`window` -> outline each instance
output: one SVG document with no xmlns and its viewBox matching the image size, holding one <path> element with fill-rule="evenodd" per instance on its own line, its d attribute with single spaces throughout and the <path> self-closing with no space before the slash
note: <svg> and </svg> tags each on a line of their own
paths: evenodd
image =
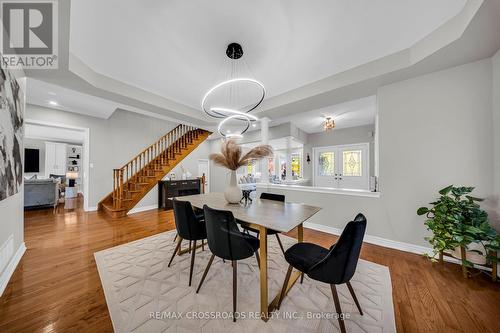
<svg viewBox="0 0 500 333">
<path fill-rule="evenodd" d="M 301 154 L 297 153 L 293 153 L 291 158 L 292 160 L 291 164 L 292 168 L 292 176 L 295 176 L 300 177 L 301 175 Z"/>
<path fill-rule="evenodd" d="M 343 173 L 342 171 L 343 176 L 360 177 L 362 176 L 362 150 L 344 150 L 343 153 Z"/>
<path fill-rule="evenodd" d="M 253 163 L 251 160 L 247 165 L 247 174 L 253 174 Z"/>
<path fill-rule="evenodd" d="M 333 152 L 321 152 L 319 155 L 319 176 L 333 176 L 335 172 L 335 166 L 334 162 L 335 158 L 335 153 Z"/>
<path fill-rule="evenodd" d="M 270 158 L 268 158 L 268 169 L 269 175 L 274 175 L 275 173 L 274 161 L 274 157 Z"/>
</svg>

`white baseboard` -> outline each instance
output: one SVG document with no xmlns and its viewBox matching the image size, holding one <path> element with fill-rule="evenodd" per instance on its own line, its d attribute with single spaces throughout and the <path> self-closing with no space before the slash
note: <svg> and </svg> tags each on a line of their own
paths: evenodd
<svg viewBox="0 0 500 333">
<path fill-rule="evenodd" d="M 89 212 L 97 211 L 98 207 L 96 206 L 92 206 L 94 207 L 88 207 L 88 209 L 84 211 Z"/>
<path fill-rule="evenodd" d="M 365 234 L 364 238 L 364 242 L 384 247 L 403 251 L 418 254 L 432 253 L 432 249 L 427 247 L 412 244 L 396 241 L 390 240 L 376 236 L 373 236 Z M 308 222 L 304 222 L 304 227 L 336 235 L 340 235 L 342 232 L 342 230 L 338 228 Z"/>
<path fill-rule="evenodd" d="M 128 215 L 145 211 L 156 209 L 158 209 L 158 205 L 156 204 L 152 205 L 151 205 L 134 208 L 130 210 L 127 214 Z"/>
<path fill-rule="evenodd" d="M 0 276 L 0 296 L 2 295 L 8 283 L 18 264 L 26 250 L 26 247 L 24 241 L 19 247 L 14 255 L 11 259 L 9 263 L 4 270 Z"/>
<path fill-rule="evenodd" d="M 407 243 L 391 240 L 375 236 L 365 234 L 364 238 L 364 242 L 384 247 L 402 251 L 421 255 L 428 254 L 432 254 L 432 249 L 428 247 Z M 304 222 L 304 227 L 312 229 L 339 236 L 342 232 L 342 230 L 338 228 L 308 222 Z M 461 260 L 451 257 L 444 256 L 444 261 L 445 261 L 457 264 L 461 264 Z M 491 268 L 482 267 L 480 268 L 487 271 L 491 271 Z M 500 278 L 500 271 L 498 275 Z"/>
</svg>

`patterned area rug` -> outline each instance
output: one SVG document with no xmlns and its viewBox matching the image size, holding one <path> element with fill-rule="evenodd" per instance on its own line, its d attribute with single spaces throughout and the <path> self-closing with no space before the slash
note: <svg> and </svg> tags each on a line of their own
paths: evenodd
<svg viewBox="0 0 500 333">
<path fill-rule="evenodd" d="M 95 253 L 96 262 L 115 332 L 215 332 L 277 332 L 339 332 L 333 300 L 329 285 L 313 281 L 306 276 L 302 285 L 297 282 L 284 299 L 280 311 L 273 313 L 273 317 L 266 323 L 258 318 L 259 306 L 259 271 L 255 257 L 238 262 L 238 316 L 235 324 L 232 320 L 232 271 L 230 262 L 223 263 L 217 256 L 198 295 L 195 291 L 211 254 L 206 246 L 204 251 L 198 250 L 195 262 L 192 287 L 188 287 L 190 253 L 175 257 L 170 269 L 167 265 L 175 246 L 174 239 L 175 231 L 170 231 Z M 355 276 L 351 282 L 364 312 L 363 317 L 359 314 L 346 285 L 337 286 L 342 308 L 346 316 L 346 325 L 348 332 L 396 332 L 389 268 L 371 262 L 360 260 Z M 273 298 L 280 290 L 288 267 L 275 237 L 269 237 L 268 271 L 269 275 L 269 299 Z M 297 240 L 281 235 L 285 249 L 294 244 Z"/>
</svg>

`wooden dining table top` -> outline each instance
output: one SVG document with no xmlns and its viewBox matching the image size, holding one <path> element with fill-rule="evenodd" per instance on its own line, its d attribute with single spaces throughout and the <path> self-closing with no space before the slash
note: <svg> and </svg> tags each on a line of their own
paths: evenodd
<svg viewBox="0 0 500 333">
<path fill-rule="evenodd" d="M 213 193 L 201 194 L 177 197 L 174 199 L 182 201 L 189 201 L 193 207 L 202 209 L 205 204 L 214 209 L 231 211 L 236 219 L 245 222 L 266 227 L 267 228 L 286 233 L 299 225 L 321 210 L 322 208 L 299 203 L 283 202 L 257 198 L 247 205 L 241 204 L 228 204 L 224 197 L 224 193 Z"/>
</svg>

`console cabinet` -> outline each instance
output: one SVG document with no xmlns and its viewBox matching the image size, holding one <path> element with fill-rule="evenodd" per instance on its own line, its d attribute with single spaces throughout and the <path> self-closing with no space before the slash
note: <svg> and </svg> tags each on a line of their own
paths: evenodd
<svg viewBox="0 0 500 333">
<path fill-rule="evenodd" d="M 183 180 L 179 180 L 159 181 L 158 184 L 158 208 L 161 209 L 168 210 L 173 208 L 172 201 L 168 199 L 170 198 L 189 195 L 201 194 L 201 179 L 197 179 Z"/>
</svg>

